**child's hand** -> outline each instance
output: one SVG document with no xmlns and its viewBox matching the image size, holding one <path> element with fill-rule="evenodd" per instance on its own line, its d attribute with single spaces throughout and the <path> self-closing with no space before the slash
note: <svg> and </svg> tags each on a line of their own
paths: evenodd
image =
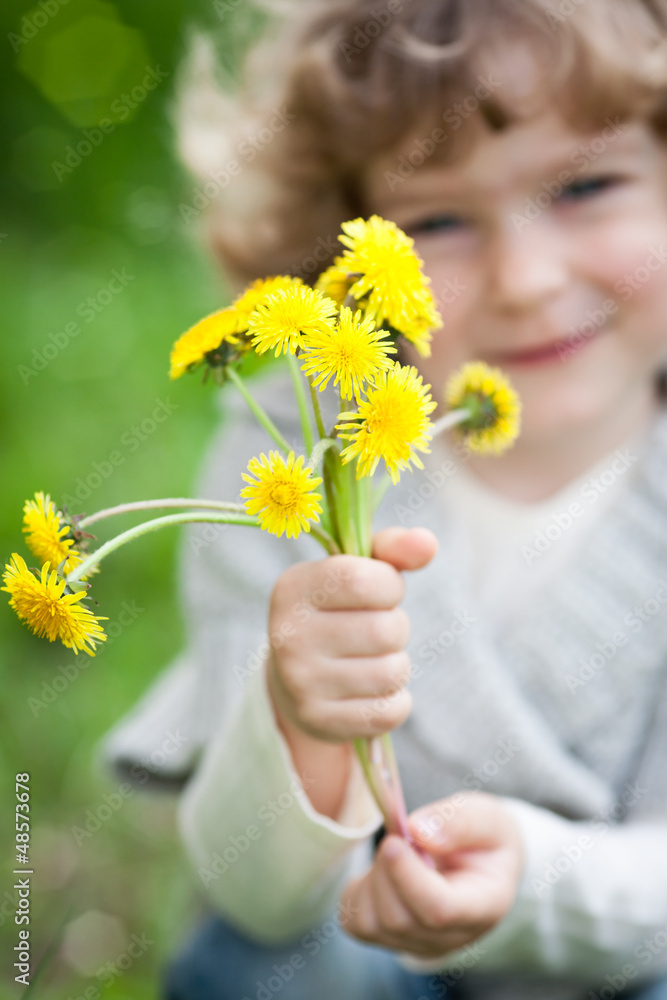
<svg viewBox="0 0 667 1000">
<path fill-rule="evenodd" d="M 374 559 L 342 554 L 292 566 L 280 577 L 273 591 L 268 622 L 273 649 L 268 666 L 268 685 L 279 721 L 285 720 L 306 734 L 334 744 L 386 732 L 400 725 L 409 715 L 413 699 L 406 689 L 410 673 L 409 659 L 405 651 L 410 632 L 407 614 L 398 606 L 404 595 L 404 584 L 400 571 L 420 569 L 432 559 L 437 549 L 437 538 L 427 529 L 390 528 L 381 532 L 374 538 Z"/>
<path fill-rule="evenodd" d="M 366 875 L 348 883 L 342 898 L 344 912 L 353 914 L 345 925 L 346 932 L 364 941 L 434 959 L 464 946 L 490 930 L 507 914 L 514 902 L 523 865 L 523 850 L 519 830 L 514 819 L 495 796 L 472 792 L 435 802 L 412 813 L 409 820 L 414 836 L 436 861 L 438 872 L 428 868 L 413 849 L 401 838 L 391 835 L 383 838 L 372 866 Z M 420 833 L 417 821 L 426 822 L 431 820 L 431 836 Z"/>
</svg>

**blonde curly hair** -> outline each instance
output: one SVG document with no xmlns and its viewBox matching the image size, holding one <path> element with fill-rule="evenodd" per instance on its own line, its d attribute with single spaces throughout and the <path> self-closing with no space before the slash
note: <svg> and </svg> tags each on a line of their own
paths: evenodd
<svg viewBox="0 0 667 1000">
<path fill-rule="evenodd" d="M 609 117 L 643 117 L 661 137 L 667 135 L 667 0 L 252 0 L 264 19 L 263 30 L 246 51 L 233 86 L 221 84 L 215 47 L 208 35 L 196 34 L 182 69 L 177 105 L 180 156 L 198 181 L 180 207 L 183 223 L 204 222 L 208 241 L 232 284 L 240 287 L 255 277 L 278 273 L 295 273 L 311 283 L 340 249 L 335 241 L 343 220 L 366 214 L 361 178 L 372 157 L 395 148 L 417 127 L 441 126 L 449 111 L 450 133 L 434 154 L 446 163 L 464 156 L 474 135 L 470 127 L 475 114 L 456 114 L 455 109 L 475 108 L 490 128 L 501 131 L 540 107 L 539 100 L 558 100 L 563 116 L 577 129 L 595 128 Z M 535 103 L 528 105 L 511 85 L 488 88 L 475 106 L 474 98 L 485 78 L 484 57 L 499 43 L 517 40 L 529 42 L 541 74 Z M 224 20 L 242 18 L 239 0 L 217 0 L 216 9 Z"/>
</svg>

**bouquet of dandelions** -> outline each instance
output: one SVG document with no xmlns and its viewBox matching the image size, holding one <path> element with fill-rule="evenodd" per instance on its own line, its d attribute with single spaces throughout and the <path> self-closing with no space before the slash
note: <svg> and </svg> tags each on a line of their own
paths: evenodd
<svg viewBox="0 0 667 1000">
<path fill-rule="evenodd" d="M 42 565 L 31 569 L 20 555 L 13 554 L 2 579 L 13 609 L 34 633 L 91 655 L 106 638 L 98 616 L 86 606 L 90 578 L 107 555 L 144 534 L 170 526 L 199 521 L 258 527 L 277 536 L 297 537 L 301 531 L 311 532 L 329 554 L 346 553 L 371 556 L 372 515 L 389 485 L 413 465 L 424 468 L 417 452 L 427 452 L 430 438 L 448 428 L 455 428 L 472 451 L 499 454 L 518 435 L 520 403 L 500 371 L 474 361 L 450 377 L 445 389 L 446 415 L 433 425 L 428 416 L 437 406 L 416 368 L 398 363 L 396 342 L 401 336 L 412 343 L 421 356 L 429 356 L 431 331 L 442 324 L 412 241 L 393 223 L 376 216 L 343 223 L 340 241 L 345 248 L 311 288 L 296 277 L 279 276 L 256 280 L 233 304 L 204 318 L 176 341 L 171 354 L 171 379 L 202 365 L 222 383 L 232 382 L 277 447 L 249 461 L 240 503 L 174 498 L 127 503 L 85 516 L 58 511 L 48 495 L 38 493 L 24 505 L 24 531 L 29 549 Z M 305 454 L 295 455 L 282 434 L 255 399 L 239 373 L 248 354 L 286 354 L 301 424 Z M 353 741 L 371 791 L 383 815 L 386 829 L 412 842 L 390 734 Z M 113 515 L 159 508 L 181 510 L 142 522 L 89 552 L 92 525 Z M 340 396 L 340 411 L 334 427 L 325 427 L 317 395 L 332 381 Z M 372 478 L 381 459 L 387 471 L 377 485 Z"/>
</svg>

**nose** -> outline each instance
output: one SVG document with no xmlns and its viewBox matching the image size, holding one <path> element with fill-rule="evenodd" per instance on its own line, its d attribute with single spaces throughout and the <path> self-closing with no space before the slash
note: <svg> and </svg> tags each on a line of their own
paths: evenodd
<svg viewBox="0 0 667 1000">
<path fill-rule="evenodd" d="M 568 270 L 563 249 L 554 230 L 537 220 L 529 223 L 523 215 L 518 222 L 516 213 L 495 232 L 490 249 L 489 284 L 490 297 L 494 306 L 501 313 L 525 313 L 535 309 L 556 296 L 562 291 L 568 281 Z"/>
</svg>

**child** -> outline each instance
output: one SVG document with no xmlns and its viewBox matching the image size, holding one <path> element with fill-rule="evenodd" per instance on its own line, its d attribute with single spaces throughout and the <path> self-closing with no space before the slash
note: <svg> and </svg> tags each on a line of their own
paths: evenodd
<svg viewBox="0 0 667 1000">
<path fill-rule="evenodd" d="M 117 764 L 144 760 L 169 738 L 160 776 L 180 780 L 194 769 L 179 810 L 183 837 L 213 915 L 171 967 L 168 1000 L 267 998 L 557 998 L 667 998 L 667 424 L 658 380 L 667 346 L 667 1 L 657 0 L 390 0 L 384 7 L 362 0 L 300 1 L 256 50 L 239 103 L 215 93 L 202 48 L 183 127 L 183 155 L 219 193 L 211 217 L 212 244 L 239 285 L 255 276 L 291 271 L 313 282 L 335 254 L 341 221 L 378 212 L 412 235 L 445 317 L 427 360 L 402 347 L 438 397 L 447 376 L 464 361 L 480 359 L 504 369 L 523 401 L 523 433 L 501 458 L 472 457 L 450 440 L 435 439 L 424 472 L 403 476 L 381 507 L 372 561 L 347 555 L 321 559 L 311 537 L 290 541 L 240 529 L 194 529 L 186 539 L 183 578 L 190 633 L 189 648 L 107 744 Z M 367 791 L 349 741 L 392 728 L 414 834 L 437 862 L 433 871 L 399 838 L 386 835 L 373 855 L 382 819 Z M 226 499 L 250 457 L 271 446 L 238 400 L 224 390 L 228 421 L 211 452 L 201 491 Z M 277 373 L 258 383 L 258 394 L 290 441 L 299 439 L 289 384 Z"/>
</svg>

